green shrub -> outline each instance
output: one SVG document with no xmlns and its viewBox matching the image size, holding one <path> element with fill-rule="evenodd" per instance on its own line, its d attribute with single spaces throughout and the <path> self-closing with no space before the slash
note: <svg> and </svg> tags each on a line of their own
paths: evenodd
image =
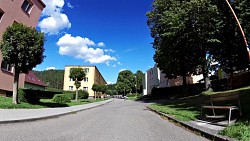
<svg viewBox="0 0 250 141">
<path fill-rule="evenodd" d="M 89 93 L 87 91 L 83 90 L 79 90 L 78 93 L 78 98 L 81 99 L 87 99 L 89 97 Z"/>
<path fill-rule="evenodd" d="M 87 99 L 89 97 L 89 93 L 87 91 L 83 90 L 79 90 L 78 93 L 78 99 Z M 65 95 L 66 94 L 70 95 L 71 100 L 74 100 L 76 95 L 76 93 L 77 92 L 73 91 L 68 92 L 67 90 L 67 94 L 65 91 Z"/>
<path fill-rule="evenodd" d="M 18 101 L 20 102 L 24 102 L 34 104 L 36 104 L 40 102 L 40 98 L 38 93 L 34 90 L 30 89 L 19 89 L 18 92 Z"/>
<path fill-rule="evenodd" d="M 54 102 L 63 104 L 71 102 L 70 99 L 71 101 L 70 96 L 71 95 L 65 94 L 56 94 L 55 96 L 54 94 L 53 100 L 52 98 L 53 102 Z"/>
<path fill-rule="evenodd" d="M 63 95 L 64 94 L 69 96 L 71 100 L 74 100 L 75 96 L 75 91 L 63 91 Z"/>
</svg>

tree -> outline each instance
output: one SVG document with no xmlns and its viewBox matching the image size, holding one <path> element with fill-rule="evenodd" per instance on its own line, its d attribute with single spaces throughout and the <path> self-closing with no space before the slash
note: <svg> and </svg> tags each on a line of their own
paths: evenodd
<svg viewBox="0 0 250 141">
<path fill-rule="evenodd" d="M 33 71 L 34 74 L 40 79 L 44 82 L 48 84 L 47 87 L 48 90 L 63 90 L 64 73 L 64 70 L 45 70 L 43 71 Z"/>
<path fill-rule="evenodd" d="M 2 52 L 3 60 L 4 61 L 14 67 L 14 74 L 13 95 L 13 103 L 16 104 L 18 103 L 18 88 L 19 74 L 22 73 L 27 73 L 34 68 L 37 64 L 41 64 L 42 63 L 45 56 L 43 55 L 44 51 L 44 43 L 45 39 L 44 34 L 38 31 L 34 28 L 25 26 L 25 25 L 18 23 L 14 23 L 13 25 L 9 26 L 6 30 L 3 35 L 2 41 L 0 45 L 0 48 Z"/>
<path fill-rule="evenodd" d="M 208 75 L 209 63 L 205 56 L 209 55 L 222 66 L 232 71 L 232 67 L 236 70 L 245 69 L 248 63 L 246 59 L 247 55 L 246 48 L 242 46 L 243 44 L 242 38 L 240 33 L 225 1 L 211 0 L 155 0 L 153 4 L 153 10 L 147 13 L 148 19 L 148 24 L 151 30 L 151 35 L 154 39 L 153 46 L 155 49 L 154 59 L 157 63 L 159 67 L 170 79 L 179 75 L 183 76 L 183 84 L 185 84 L 185 76 L 194 74 L 203 74 L 205 79 Z M 248 10 L 250 8 L 241 5 L 248 3 L 244 0 L 238 3 L 238 7 L 243 7 Z M 239 17 L 249 17 L 250 12 L 246 10 L 244 14 L 239 14 Z M 243 24 L 245 21 L 246 28 L 249 21 L 244 20 Z M 237 2 L 232 3 L 236 6 Z"/>
<path fill-rule="evenodd" d="M 108 89 L 108 87 L 107 86 L 102 84 L 103 85 L 99 85 L 99 89 L 101 89 L 98 91 L 102 92 L 102 95 L 106 93 Z"/>
<path fill-rule="evenodd" d="M 134 83 L 135 85 L 134 77 L 133 73 L 129 70 L 126 70 L 122 71 L 118 74 L 117 83 L 115 87 L 118 92 L 119 93 L 123 95 L 127 95 L 125 94 L 132 92 L 132 90 L 135 86 Z"/>
<path fill-rule="evenodd" d="M 138 70 L 134 75 L 135 75 L 135 86 L 136 92 L 141 93 L 142 93 L 142 80 L 144 76 L 144 73 L 142 71 Z"/>
<path fill-rule="evenodd" d="M 69 78 L 74 79 L 72 80 L 76 82 L 74 84 L 76 87 L 76 95 L 75 99 L 77 102 L 78 96 L 78 90 L 81 86 L 81 82 L 85 77 L 86 76 L 85 72 L 83 68 L 72 68 L 71 67 L 70 72 Z"/>
<path fill-rule="evenodd" d="M 94 97 L 96 101 L 96 92 L 98 91 L 98 87 L 97 84 L 93 84 L 92 87 L 93 92 L 94 90 Z"/>
</svg>

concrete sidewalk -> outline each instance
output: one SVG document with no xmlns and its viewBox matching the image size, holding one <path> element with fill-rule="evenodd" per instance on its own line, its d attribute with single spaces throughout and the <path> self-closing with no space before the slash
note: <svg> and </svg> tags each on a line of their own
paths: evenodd
<svg viewBox="0 0 250 141">
<path fill-rule="evenodd" d="M 71 114 L 84 110 L 96 107 L 110 102 L 114 100 L 113 99 L 109 99 L 104 101 L 91 103 L 82 105 L 73 106 L 69 107 L 57 108 L 50 108 L 32 109 L 0 109 L 0 124 L 5 123 L 9 123 L 22 122 L 39 120 L 51 118 L 56 118 L 64 115 Z"/>
</svg>

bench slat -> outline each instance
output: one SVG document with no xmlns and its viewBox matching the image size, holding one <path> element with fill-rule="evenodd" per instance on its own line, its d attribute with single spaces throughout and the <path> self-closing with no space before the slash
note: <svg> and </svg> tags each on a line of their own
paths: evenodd
<svg viewBox="0 0 250 141">
<path fill-rule="evenodd" d="M 202 106 L 202 108 L 206 108 L 217 109 L 240 109 L 236 106 Z"/>
</svg>

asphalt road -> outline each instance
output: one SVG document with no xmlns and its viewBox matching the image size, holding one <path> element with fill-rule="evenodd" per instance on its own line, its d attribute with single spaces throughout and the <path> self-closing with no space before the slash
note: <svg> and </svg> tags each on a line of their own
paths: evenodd
<svg viewBox="0 0 250 141">
<path fill-rule="evenodd" d="M 58 118 L 30 122 L 7 124 L 0 124 L 0 141 L 205 141 L 206 139 L 173 124 L 163 119 L 156 114 L 148 110 L 145 106 L 147 104 L 126 100 L 127 101 L 117 99 L 110 103 L 99 107 L 98 107 Z"/>
</svg>

